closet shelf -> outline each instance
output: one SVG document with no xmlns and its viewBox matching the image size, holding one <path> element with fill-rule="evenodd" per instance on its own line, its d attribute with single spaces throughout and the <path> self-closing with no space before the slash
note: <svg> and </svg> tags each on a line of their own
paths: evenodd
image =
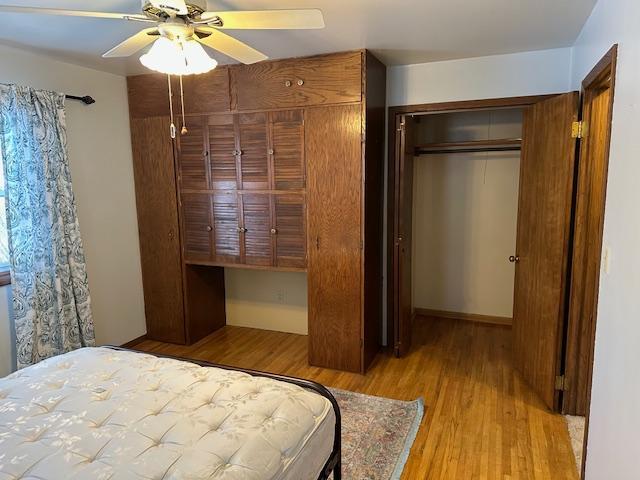
<svg viewBox="0 0 640 480">
<path fill-rule="evenodd" d="M 510 139 L 503 139 L 456 142 L 432 143 L 417 145 L 415 148 L 416 155 L 456 153 L 470 153 L 481 152 L 504 151 L 517 151 L 521 149 L 521 139 Z"/>
</svg>

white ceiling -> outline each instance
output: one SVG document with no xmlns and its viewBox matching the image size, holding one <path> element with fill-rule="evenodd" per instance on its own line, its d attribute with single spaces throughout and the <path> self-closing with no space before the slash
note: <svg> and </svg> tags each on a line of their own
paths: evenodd
<svg viewBox="0 0 640 480">
<path fill-rule="evenodd" d="M 571 46 L 597 0 L 215 0 L 208 3 L 210 10 L 242 10 L 278 8 L 321 8 L 324 14 L 326 26 L 324 30 L 300 31 L 226 31 L 274 58 L 283 58 L 369 47 L 387 65 L 406 64 Z M 117 20 L 60 17 L 1 13 L 0 18 L 0 43 L 45 52 L 66 61 L 119 74 L 141 73 L 146 70 L 138 63 L 138 55 L 129 59 L 101 59 L 101 54 L 147 25 Z M 135 13 L 140 12 L 140 0 L 0 0 L 0 4 L 16 4 L 33 6 Z M 221 55 L 213 55 L 222 63 L 233 63 L 230 59 Z"/>
</svg>

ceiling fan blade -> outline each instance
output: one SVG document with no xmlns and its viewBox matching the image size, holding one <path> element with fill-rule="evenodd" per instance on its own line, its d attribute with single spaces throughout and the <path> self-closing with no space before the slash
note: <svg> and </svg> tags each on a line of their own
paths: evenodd
<svg viewBox="0 0 640 480">
<path fill-rule="evenodd" d="M 185 0 L 150 0 L 150 2 L 153 6 L 166 12 L 171 14 L 178 15 L 185 15 L 189 14 Z"/>
<path fill-rule="evenodd" d="M 203 44 L 228 56 L 245 64 L 252 64 L 267 59 L 267 56 L 242 42 L 212 27 L 201 27 L 196 30 L 209 35 L 201 38 L 197 34 L 193 37 Z"/>
<path fill-rule="evenodd" d="M 87 11 L 73 10 L 56 9 L 32 7 L 27 7 L 11 5 L 0 5 L 0 12 L 15 13 L 23 13 L 40 14 L 64 16 L 103 18 L 116 19 L 150 21 L 150 19 L 143 15 L 122 13 L 114 13 Z"/>
<path fill-rule="evenodd" d="M 294 10 L 278 10 L 206 12 L 201 15 L 202 21 L 221 19 L 222 25 L 213 25 L 218 28 L 229 29 L 318 29 L 326 27 L 321 10 L 315 9 L 298 9 Z"/>
<path fill-rule="evenodd" d="M 158 28 L 149 28 L 141 31 L 125 40 L 101 56 L 105 58 L 114 57 L 127 57 L 132 55 L 157 39 L 159 35 Z"/>
</svg>

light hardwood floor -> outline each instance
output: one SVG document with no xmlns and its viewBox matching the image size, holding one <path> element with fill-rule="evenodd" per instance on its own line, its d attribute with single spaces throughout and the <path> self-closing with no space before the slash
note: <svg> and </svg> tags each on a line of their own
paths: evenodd
<svg viewBox="0 0 640 480">
<path fill-rule="evenodd" d="M 178 346 L 146 340 L 134 348 L 146 351 L 174 355 L 311 379 L 328 386 L 374 395 L 407 400 L 423 397 L 425 401 L 425 415 L 402 478 L 407 479 L 578 479 L 577 471 L 566 426 L 562 417 L 549 412 L 538 397 L 526 386 L 511 366 L 510 355 L 510 329 L 448 319 L 420 317 L 416 321 L 413 347 L 407 358 L 397 359 L 387 353 L 380 353 L 366 376 L 307 366 L 307 340 L 304 336 L 227 326 L 192 346 Z"/>
</svg>

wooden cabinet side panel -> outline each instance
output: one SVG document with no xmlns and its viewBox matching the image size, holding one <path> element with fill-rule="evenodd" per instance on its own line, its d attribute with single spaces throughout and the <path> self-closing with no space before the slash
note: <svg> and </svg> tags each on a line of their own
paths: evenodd
<svg viewBox="0 0 640 480">
<path fill-rule="evenodd" d="M 151 339 L 176 343 L 185 343 L 184 309 L 182 287 L 182 269 L 180 253 L 176 184 L 172 141 L 168 135 L 169 121 L 168 117 L 155 117 L 142 119 L 131 118 L 131 129 L 133 160 L 142 270 L 147 328 L 147 334 Z"/>
<path fill-rule="evenodd" d="M 309 360 L 312 365 L 351 371 L 361 371 L 361 314 L 362 310 L 361 225 L 361 186 L 362 180 L 361 105 L 309 108 L 306 113 L 306 143 L 308 202 L 308 238 Z"/>
<path fill-rule="evenodd" d="M 385 130 L 386 84 L 386 66 L 373 56 L 370 52 L 366 52 L 365 65 L 366 100 L 365 105 L 364 196 L 364 260 L 364 277 L 363 348 L 363 370 L 370 365 L 378 351 L 381 343 L 382 322 L 383 274 L 382 270 L 383 230 L 383 201 Z"/>
</svg>

